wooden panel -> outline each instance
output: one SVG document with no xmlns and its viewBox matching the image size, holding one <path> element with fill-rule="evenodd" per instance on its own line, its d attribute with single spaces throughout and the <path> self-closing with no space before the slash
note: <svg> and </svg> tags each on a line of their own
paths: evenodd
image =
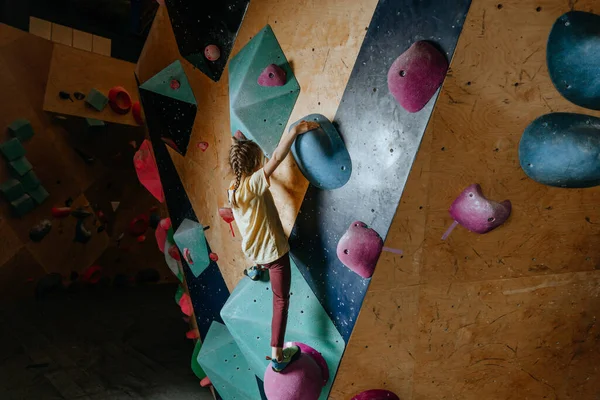
<svg viewBox="0 0 600 400">
<path fill-rule="evenodd" d="M 89 33 L 74 29 L 73 32 L 73 47 L 79 49 L 88 51 L 92 51 L 93 41 L 93 35 Z"/>
<path fill-rule="evenodd" d="M 61 44 L 68 46 L 72 46 L 73 34 L 73 29 L 69 27 L 54 23 L 52 23 L 52 31 L 51 40 L 56 43 Z"/>
<path fill-rule="evenodd" d="M 600 260 L 598 213 L 599 188 L 568 190 L 543 186 L 528 179 L 518 165 L 518 142 L 527 124 L 544 113 L 563 111 L 600 115 L 573 105 L 559 95 L 549 79 L 545 61 L 546 38 L 555 19 L 571 8 L 599 13 L 600 9 L 592 0 L 564 3 L 549 1 L 509 1 L 474 0 L 449 71 L 385 245 L 405 250 L 403 256 L 386 253 L 381 256 L 354 332 L 344 356 L 331 398 L 343 400 L 358 392 L 377 387 L 392 389 L 403 399 L 554 398 L 593 398 L 598 392 L 598 371 L 592 362 L 598 355 L 593 343 L 595 327 L 592 316 L 600 311 L 596 290 Z M 511 199 L 514 213 L 506 224 L 486 235 L 476 235 L 459 226 L 445 243 L 440 239 L 451 220 L 447 210 L 454 198 L 470 183 L 480 183 L 486 195 L 496 200 Z"/>
<path fill-rule="evenodd" d="M 52 35 L 52 24 L 51 22 L 34 17 L 30 17 L 29 22 L 29 32 L 34 35 L 51 41 Z"/>
<path fill-rule="evenodd" d="M 106 95 L 113 86 L 122 86 L 128 91 L 134 101 L 138 100 L 137 87 L 133 73 L 134 69 L 134 64 L 81 50 L 55 44 L 47 85 L 43 109 L 53 113 L 98 119 L 110 122 L 129 125 L 137 125 L 131 112 L 124 115 L 116 114 L 108 105 L 101 113 L 86 106 L 83 101 L 76 101 L 63 100 L 59 98 L 59 91 L 65 91 L 71 93 L 78 91 L 87 95 L 93 87 Z"/>
<path fill-rule="evenodd" d="M 110 39 L 95 35 L 93 35 L 92 46 L 92 51 L 98 54 L 110 57 L 111 55 L 111 41 Z"/>
<path fill-rule="evenodd" d="M 377 0 L 349 1 L 325 0 L 317 3 L 305 0 L 281 8 L 277 0 L 251 1 L 233 51 L 233 56 L 249 41 L 251 37 L 269 22 L 294 70 L 302 89 L 289 123 L 309 114 L 317 112 L 333 118 L 347 81 Z M 219 265 L 229 289 L 233 289 L 242 276 L 242 270 L 251 263 L 241 253 L 241 237 L 232 238 L 229 228 L 218 216 L 218 208 L 226 204 L 226 190 L 232 178 L 228 165 L 228 152 L 230 144 L 228 84 L 225 76 L 215 84 L 185 61 L 181 59 L 193 89 L 201 113 L 197 116 L 188 152 L 185 159 L 174 152 L 170 152 L 200 222 L 211 227 L 206 236 L 212 248 L 219 256 Z M 161 6 L 137 67 L 141 82 L 146 80 L 179 57 L 165 8 Z M 290 155 L 272 178 L 272 192 L 281 215 L 286 232 L 290 232 L 308 184 Z M 196 146 L 199 141 L 209 142 L 209 148 L 204 153 Z M 203 118 L 202 115 L 219 117 Z"/>
</svg>

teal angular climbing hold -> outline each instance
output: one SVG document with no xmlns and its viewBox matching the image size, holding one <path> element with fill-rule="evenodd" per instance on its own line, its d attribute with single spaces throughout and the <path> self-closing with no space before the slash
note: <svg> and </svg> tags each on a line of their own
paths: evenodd
<svg viewBox="0 0 600 400">
<path fill-rule="evenodd" d="M 248 138 L 256 142 L 268 158 L 272 154 L 279 142 L 295 104 L 300 91 L 300 87 L 271 27 L 267 25 L 231 60 L 229 68 L 229 79 L 231 134 L 239 130 Z M 258 84 L 258 79 L 265 68 L 273 63 L 284 69 L 287 82 L 281 86 L 262 86 Z"/>
<path fill-rule="evenodd" d="M 19 158 L 9 162 L 9 164 L 11 171 L 15 174 L 20 177 L 24 176 L 25 174 L 33 169 L 33 167 L 26 157 L 23 157 Z"/>
<path fill-rule="evenodd" d="M 223 399 L 253 400 L 261 399 L 260 393 L 254 373 L 237 344 L 235 339 L 223 324 L 213 321 L 209 329 L 197 360 L 210 379 L 215 389 Z M 263 352 L 270 349 L 266 348 Z"/>
<path fill-rule="evenodd" d="M 198 361 L 198 357 L 201 351 L 202 346 L 202 342 L 198 339 L 195 344 L 194 351 L 191 358 L 191 368 L 194 373 L 198 379 L 203 380 L 206 376 L 206 374 L 200 365 Z"/>
<path fill-rule="evenodd" d="M 265 353 L 270 350 L 272 307 L 272 294 L 269 282 L 255 281 L 248 279 L 242 279 L 230 296 L 227 302 L 221 311 L 221 315 L 229 331 L 236 341 L 253 371 L 256 375 L 262 378 L 269 362 L 265 360 Z M 344 341 L 320 303 L 294 263 L 292 261 L 291 266 L 292 275 L 290 304 L 287 327 L 285 338 L 286 342 L 301 342 L 318 350 L 322 355 L 332 373 L 337 371 L 345 346 Z M 322 391 L 320 399 L 326 399 L 334 379 L 330 379 Z"/>
<path fill-rule="evenodd" d="M 600 110 L 600 16 L 592 13 L 579 11 L 570 11 L 557 19 L 553 26 L 548 39 L 547 48 L 547 61 L 549 73 L 552 81 L 557 90 L 568 100 L 577 105 L 591 109 Z"/>
<path fill-rule="evenodd" d="M 10 179 L 0 184 L 0 192 L 6 200 L 10 202 L 14 201 L 18 199 L 25 194 L 24 189 L 22 185 L 18 180 L 14 179 Z"/>
<path fill-rule="evenodd" d="M 108 97 L 96 89 L 92 88 L 88 94 L 85 100 L 86 104 L 98 111 L 102 111 L 108 103 Z"/>
<path fill-rule="evenodd" d="M 35 202 L 35 203 L 39 205 L 43 203 L 49 196 L 49 194 L 45 188 L 41 185 L 40 185 L 35 188 L 35 189 L 27 191 L 27 192 L 30 196 Z"/>
<path fill-rule="evenodd" d="M 11 123 L 8 127 L 9 134 L 23 142 L 31 139 L 34 135 L 34 131 L 32 127 L 30 122 L 26 119 L 17 119 Z"/>
<path fill-rule="evenodd" d="M 600 118 L 580 114 L 568 113 L 551 113 L 538 118 L 531 123 L 524 131 L 519 146 L 519 159 L 521 167 L 530 178 L 545 185 L 568 188 L 582 188 L 600 185 Z"/>
<path fill-rule="evenodd" d="M 203 226 L 197 222 L 185 218 L 173 236 L 174 241 L 177 245 L 181 254 L 186 261 L 195 277 L 197 277 L 209 266 L 210 262 L 209 254 L 204 232 Z"/>
<path fill-rule="evenodd" d="M 159 132 L 163 141 L 182 155 L 186 154 L 197 110 L 197 103 L 190 84 L 180 61 L 178 59 L 144 83 L 139 87 L 148 124 Z"/>
<path fill-rule="evenodd" d="M 101 128 L 106 126 L 106 123 L 103 121 L 93 118 L 86 118 L 86 124 L 88 128 L 88 129 L 92 129 Z"/>
<path fill-rule="evenodd" d="M 13 138 L 9 140 L 0 144 L 0 151 L 5 158 L 9 161 L 15 160 L 25 155 L 25 149 L 17 138 Z"/>
<path fill-rule="evenodd" d="M 21 177 L 20 181 L 25 191 L 29 191 L 33 190 L 39 186 L 40 182 L 33 170 L 31 170 L 25 174 Z"/>
<path fill-rule="evenodd" d="M 25 194 L 17 199 L 11 202 L 11 206 L 14 213 L 18 216 L 22 216 L 26 214 L 35 208 L 35 204 L 32 198 L 27 194 Z"/>
<path fill-rule="evenodd" d="M 330 190 L 342 187 L 350 178 L 352 171 L 352 164 L 350 156 L 337 130 L 325 116 L 318 114 L 312 114 L 294 123 L 292 127 L 304 120 L 309 121 L 314 121 L 320 124 L 319 128 L 305 133 L 297 137 L 292 147 L 292 152 L 300 170 L 311 184 L 321 189 Z"/>
</svg>

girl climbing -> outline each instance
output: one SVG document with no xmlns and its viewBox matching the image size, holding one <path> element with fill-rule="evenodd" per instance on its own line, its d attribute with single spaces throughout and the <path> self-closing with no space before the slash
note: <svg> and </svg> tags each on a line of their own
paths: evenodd
<svg viewBox="0 0 600 400">
<path fill-rule="evenodd" d="M 256 143 L 249 140 L 238 130 L 233 138 L 229 154 L 230 166 L 235 176 L 228 192 L 228 196 L 236 222 L 242 236 L 242 249 L 245 255 L 258 266 L 247 269 L 244 273 L 254 280 L 258 279 L 261 270 L 269 269 L 273 298 L 273 313 L 271 335 L 272 354 L 270 358 L 273 370 L 280 373 L 299 353 L 299 348 L 295 346 L 283 349 L 284 338 L 288 316 L 291 275 L 288 240 L 284 232 L 277 209 L 269 189 L 271 176 L 288 154 L 293 143 L 297 136 L 319 127 L 318 123 L 303 121 L 286 133 L 272 156 L 264 166 L 262 166 L 262 151 Z"/>
</svg>

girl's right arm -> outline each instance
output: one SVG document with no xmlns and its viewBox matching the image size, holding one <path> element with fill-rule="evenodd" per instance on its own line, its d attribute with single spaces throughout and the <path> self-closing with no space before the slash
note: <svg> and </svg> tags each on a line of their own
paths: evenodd
<svg viewBox="0 0 600 400">
<path fill-rule="evenodd" d="M 295 139 L 299 135 L 318 128 L 320 126 L 318 123 L 310 121 L 302 121 L 294 127 L 283 137 L 275 151 L 274 151 L 272 156 L 263 168 L 266 178 L 269 179 L 272 174 L 285 158 L 288 154 Z"/>
</svg>

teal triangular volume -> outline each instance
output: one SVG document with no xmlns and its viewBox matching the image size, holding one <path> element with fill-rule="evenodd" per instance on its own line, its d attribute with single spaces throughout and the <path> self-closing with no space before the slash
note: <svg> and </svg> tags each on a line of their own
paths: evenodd
<svg viewBox="0 0 600 400">
<path fill-rule="evenodd" d="M 272 154 L 276 147 L 286 126 L 295 104 L 300 91 L 300 87 L 271 27 L 267 24 L 231 61 L 229 67 L 231 132 L 233 136 L 237 130 L 242 131 L 246 137 L 256 142 L 268 157 Z M 258 78 L 262 71 L 270 64 L 275 64 L 281 67 L 286 73 L 287 80 L 285 85 L 277 87 L 263 87 L 258 84 Z"/>
<path fill-rule="evenodd" d="M 181 101 L 192 104 L 197 105 L 195 97 L 184 70 L 180 61 L 177 60 L 171 64 L 142 84 L 139 88 L 149 91 Z M 173 80 L 175 80 L 179 83 L 179 87 L 175 89 L 170 85 Z"/>
<path fill-rule="evenodd" d="M 223 399 L 232 400 L 261 400 L 261 395 L 254 374 L 232 336 L 223 324 L 213 321 L 210 327 L 198 356 L 198 362 L 211 381 L 216 390 Z"/>
<path fill-rule="evenodd" d="M 209 254 L 204 232 L 203 226 L 197 222 L 187 219 L 185 219 L 178 228 L 173 237 L 178 248 L 181 254 L 185 259 L 195 277 L 197 277 L 209 266 L 210 262 Z"/>
<path fill-rule="evenodd" d="M 253 371 L 258 377 L 262 379 L 269 362 L 265 360 L 265 356 L 270 350 L 272 307 L 272 296 L 270 282 L 252 281 L 248 278 L 244 278 L 235 289 L 221 311 L 221 315 L 229 331 L 234 338 Z M 321 394 L 320 399 L 326 399 L 328 395 L 345 347 L 343 339 L 316 297 L 293 262 L 291 263 L 292 275 L 290 305 L 287 328 L 285 338 L 286 342 L 302 342 L 314 348 L 322 354 L 327 363 L 332 376 Z"/>
</svg>

